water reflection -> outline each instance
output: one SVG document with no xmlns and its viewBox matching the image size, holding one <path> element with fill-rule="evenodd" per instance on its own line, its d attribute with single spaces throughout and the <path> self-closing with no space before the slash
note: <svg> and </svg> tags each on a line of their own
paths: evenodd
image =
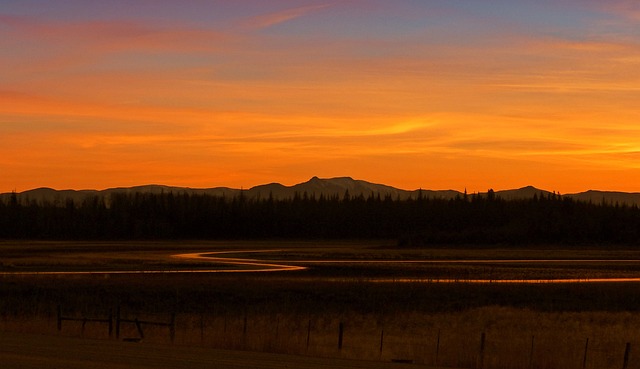
<svg viewBox="0 0 640 369">
<path fill-rule="evenodd" d="M 283 250 L 234 250 L 198 253 L 176 254 L 172 258 L 183 259 L 214 264 L 219 267 L 185 268 L 179 268 L 168 264 L 166 269 L 150 270 L 95 270 L 73 271 L 28 271 L 0 272 L 0 275 L 115 275 L 138 274 L 193 274 L 216 273 L 253 273 L 298 271 L 308 269 L 309 265 L 322 264 L 378 264 L 382 265 L 449 264 L 521 264 L 555 265 L 562 264 L 589 265 L 600 264 L 640 264 L 640 260 L 604 259 L 493 259 L 411 260 L 263 260 L 255 258 L 246 258 L 230 257 L 228 255 L 270 253 L 277 253 Z M 508 279 L 436 278 L 373 277 L 369 278 L 356 277 L 350 278 L 314 277 L 329 282 L 399 283 L 462 284 L 556 284 L 579 283 L 605 283 L 640 282 L 640 277 L 584 278 Z M 295 280 L 304 280 L 304 276 L 295 276 Z"/>
<path fill-rule="evenodd" d="M 556 279 L 433 279 L 411 278 L 378 278 L 369 280 L 371 283 L 445 283 L 450 284 L 454 283 L 461 284 L 543 284 L 593 283 L 601 283 L 606 282 L 610 283 L 625 282 L 640 282 L 640 278 L 594 278 L 572 279 L 564 279 L 560 278 Z"/>
</svg>

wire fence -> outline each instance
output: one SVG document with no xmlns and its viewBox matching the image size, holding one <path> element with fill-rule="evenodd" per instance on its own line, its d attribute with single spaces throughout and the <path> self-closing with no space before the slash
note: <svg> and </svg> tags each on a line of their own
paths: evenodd
<svg viewBox="0 0 640 369">
<path fill-rule="evenodd" d="M 442 329 L 431 326 L 423 328 L 415 322 L 386 321 L 382 317 L 353 319 L 333 316 L 294 314 L 277 314 L 241 309 L 231 312 L 218 312 L 182 313 L 168 312 L 164 314 L 125 310 L 118 307 L 110 308 L 102 315 L 87 315 L 75 313 L 66 313 L 63 307 L 58 306 L 55 316 L 55 325 L 58 334 L 135 342 L 146 341 L 218 348 L 335 357 L 423 364 L 441 367 L 484 369 L 549 369 L 553 368 L 574 369 L 623 369 L 640 368 L 640 341 L 632 341 L 615 335 L 582 337 L 561 337 L 543 332 L 503 332 L 496 330 L 479 331 L 463 327 Z M 13 322 L 5 316 L 3 328 L 11 328 Z"/>
</svg>

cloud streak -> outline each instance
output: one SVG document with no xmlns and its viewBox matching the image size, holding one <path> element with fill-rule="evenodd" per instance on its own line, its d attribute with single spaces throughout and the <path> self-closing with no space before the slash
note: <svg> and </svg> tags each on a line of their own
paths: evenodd
<svg viewBox="0 0 640 369">
<path fill-rule="evenodd" d="M 332 6 L 332 4 L 322 4 L 318 5 L 313 5 L 291 8 L 248 18 L 240 22 L 241 28 L 252 30 L 259 30 L 275 26 L 310 14 Z"/>
</svg>

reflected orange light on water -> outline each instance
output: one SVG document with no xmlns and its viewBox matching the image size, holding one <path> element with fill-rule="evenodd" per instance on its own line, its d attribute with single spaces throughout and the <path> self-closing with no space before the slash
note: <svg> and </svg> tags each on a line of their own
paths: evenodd
<svg viewBox="0 0 640 369">
<path fill-rule="evenodd" d="M 640 282 L 640 278 L 596 278 L 574 279 L 490 279 L 442 279 L 398 278 L 396 279 L 390 278 L 388 279 L 374 279 L 368 280 L 368 282 L 375 283 L 428 283 L 467 284 L 566 284 L 589 283 L 602 283 L 606 282 L 610 283 L 627 282 Z"/>
<path fill-rule="evenodd" d="M 180 254 L 172 256 L 177 258 L 205 260 L 221 264 L 237 265 L 257 267 L 261 269 L 243 269 L 223 270 L 219 270 L 219 272 L 239 273 L 246 272 L 263 272 L 286 271 L 303 270 L 308 268 L 301 266 L 288 265 L 280 264 L 268 263 L 255 259 L 230 258 L 216 257 L 206 255 L 240 253 L 237 251 L 225 251 L 221 252 L 201 253 Z M 276 252 L 281 250 L 252 250 L 248 251 L 242 251 L 242 253 L 253 253 Z"/>
<path fill-rule="evenodd" d="M 394 264 L 398 265 L 407 264 L 550 264 L 637 264 L 640 260 L 608 259 L 482 259 L 475 260 L 463 259 L 431 260 L 427 259 L 421 260 L 269 260 L 269 261 L 253 258 L 225 257 L 221 255 L 268 253 L 278 253 L 284 250 L 234 250 L 211 252 L 178 254 L 170 256 L 174 258 L 202 261 L 209 263 L 242 267 L 225 269 L 216 268 L 190 269 L 138 270 L 67 271 L 39 271 L 17 272 L 0 272 L 3 276 L 16 275 L 101 275 L 158 274 L 254 273 L 296 271 L 306 270 L 310 267 L 298 264 Z M 473 284 L 551 284 L 584 283 L 607 283 L 640 282 L 640 277 L 608 278 L 565 278 L 543 279 L 487 279 L 443 278 L 386 278 L 352 277 L 338 278 L 330 277 L 324 278 L 318 277 L 325 281 L 332 282 L 346 282 L 355 281 L 369 283 L 441 283 L 456 284 L 460 283 Z M 304 280 L 305 276 L 299 279 Z"/>
</svg>

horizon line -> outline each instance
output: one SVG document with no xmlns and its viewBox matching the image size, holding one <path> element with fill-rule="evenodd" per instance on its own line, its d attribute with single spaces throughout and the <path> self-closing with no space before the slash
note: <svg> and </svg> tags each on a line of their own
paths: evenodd
<svg viewBox="0 0 640 369">
<path fill-rule="evenodd" d="M 610 190 L 595 189 L 591 188 L 582 191 L 561 193 L 561 191 L 549 190 L 532 185 L 502 189 L 489 188 L 484 191 L 477 191 L 467 192 L 466 188 L 462 191 L 451 188 L 447 189 L 434 189 L 422 187 L 414 189 L 408 189 L 397 187 L 383 183 L 373 182 L 367 180 L 357 179 L 350 176 L 322 177 L 314 176 L 308 180 L 290 185 L 283 184 L 279 182 L 271 182 L 259 184 L 245 188 L 242 186 L 239 188 L 226 186 L 204 187 L 196 187 L 155 183 L 150 183 L 138 185 L 124 186 L 116 186 L 100 188 L 58 188 L 46 186 L 41 186 L 19 191 L 16 190 L 0 192 L 0 196 L 13 193 L 18 194 L 40 190 L 50 190 L 58 192 L 63 192 L 67 191 L 78 192 L 92 191 L 99 192 L 122 189 L 123 190 L 128 190 L 147 187 L 164 187 L 172 189 L 202 191 L 220 189 L 235 191 L 249 191 L 259 187 L 273 185 L 280 185 L 286 188 L 290 188 L 310 182 L 316 179 L 324 181 L 347 179 L 354 182 L 363 182 L 373 185 L 389 187 L 394 190 L 406 192 L 417 192 L 421 191 L 442 192 L 457 192 L 461 194 L 466 193 L 470 195 L 477 194 L 485 194 L 490 191 L 499 192 L 515 191 L 528 189 L 530 188 L 538 191 L 560 195 L 576 195 L 591 192 L 617 193 L 624 194 L 640 194 L 640 192 L 634 191 Z"/>
</svg>

